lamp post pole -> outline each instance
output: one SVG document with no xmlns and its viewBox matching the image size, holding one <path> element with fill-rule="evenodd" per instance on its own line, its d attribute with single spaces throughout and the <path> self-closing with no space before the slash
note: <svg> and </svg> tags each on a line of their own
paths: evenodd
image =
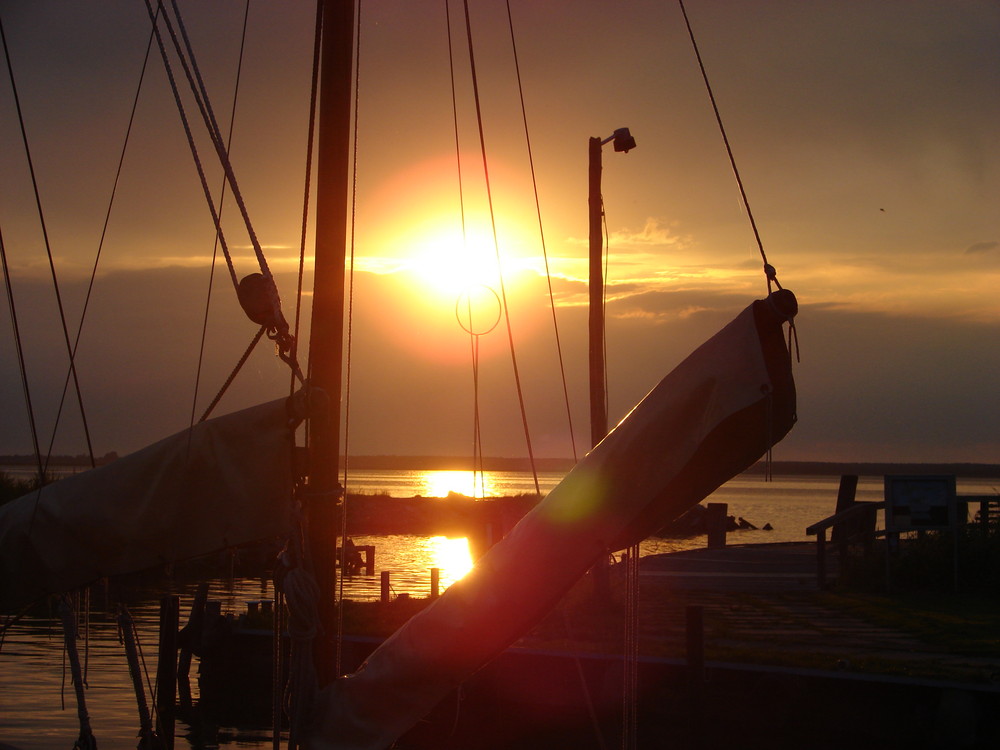
<svg viewBox="0 0 1000 750">
<path fill-rule="evenodd" d="M 601 193 L 602 158 L 602 146 L 613 139 L 615 151 L 627 152 L 637 144 L 627 128 L 621 128 L 614 131 L 613 135 L 604 139 L 593 137 L 589 139 L 589 356 L 591 447 L 595 446 L 604 438 L 608 431 L 604 343 L 605 339 L 603 240 L 602 220 L 603 216 L 603 201 Z"/>
<path fill-rule="evenodd" d="M 602 156 L 602 140 L 593 136 L 589 141 L 589 363 L 591 447 L 596 446 L 607 433 L 607 418 L 604 343 L 604 297 L 602 216 L 603 206 L 601 190 Z"/>
</svg>

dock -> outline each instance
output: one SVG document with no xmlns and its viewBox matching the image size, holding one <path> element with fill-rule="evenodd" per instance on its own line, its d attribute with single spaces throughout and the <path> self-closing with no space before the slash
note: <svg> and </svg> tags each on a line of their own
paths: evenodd
<svg viewBox="0 0 1000 750">
<path fill-rule="evenodd" d="M 641 654 L 659 658 L 686 660 L 691 609 L 701 608 L 705 662 L 734 663 L 770 667 L 803 668 L 864 676 L 888 676 L 968 684 L 1000 692 L 1000 661 L 995 657 L 954 653 L 902 626 L 873 615 L 872 596 L 822 589 L 817 583 L 815 543 L 782 544 L 734 545 L 719 549 L 699 549 L 645 557 L 640 565 L 639 626 Z M 585 650 L 595 648 L 587 642 L 612 651 L 619 646 L 622 612 L 613 593 L 614 605 L 602 612 L 587 603 L 567 604 L 565 615 L 549 618 L 518 645 L 534 648 L 549 648 L 556 641 L 569 641 Z M 566 616 L 574 638 L 568 638 L 561 620 Z"/>
</svg>

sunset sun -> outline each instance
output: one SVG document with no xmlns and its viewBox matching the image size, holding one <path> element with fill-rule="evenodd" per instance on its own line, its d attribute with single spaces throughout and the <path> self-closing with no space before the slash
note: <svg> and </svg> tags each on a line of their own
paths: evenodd
<svg viewBox="0 0 1000 750">
<path fill-rule="evenodd" d="M 463 239 L 460 231 L 441 233 L 421 241 L 414 247 L 412 269 L 428 293 L 453 300 L 477 286 L 497 286 L 499 277 L 499 270 L 493 245 L 487 238 L 473 236 Z"/>
</svg>

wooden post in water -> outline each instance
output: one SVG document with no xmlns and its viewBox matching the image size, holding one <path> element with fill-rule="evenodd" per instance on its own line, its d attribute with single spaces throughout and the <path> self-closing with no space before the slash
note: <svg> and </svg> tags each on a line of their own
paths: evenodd
<svg viewBox="0 0 1000 750">
<path fill-rule="evenodd" d="M 706 517 L 707 533 L 707 545 L 709 549 L 719 549 L 726 547 L 726 538 L 727 532 L 726 528 L 728 505 L 727 503 L 707 503 L 707 513 Z"/>
<path fill-rule="evenodd" d="M 432 567 L 430 570 L 431 574 L 431 583 L 430 598 L 435 599 L 439 597 L 440 573 L 440 568 L 436 567 Z"/>
<path fill-rule="evenodd" d="M 390 601 L 390 571 L 382 571 L 380 583 L 381 585 L 381 600 L 384 604 Z"/>
<path fill-rule="evenodd" d="M 161 600 L 159 627 L 159 645 L 156 692 L 157 724 L 157 733 L 170 750 L 174 747 L 174 721 L 177 674 L 177 641 L 179 622 L 179 597 L 175 595 L 166 595 Z"/>
<path fill-rule="evenodd" d="M 207 582 L 200 583 L 193 601 L 186 630 L 189 636 L 181 647 L 177 670 L 178 678 L 186 681 L 189 676 L 190 667 L 192 656 L 192 640 L 196 638 L 200 640 L 205 616 L 205 608 L 209 587 Z"/>
<path fill-rule="evenodd" d="M 187 625 L 184 629 L 186 638 L 182 640 L 179 632 L 178 637 L 180 648 L 177 671 L 177 684 L 179 703 L 184 710 L 188 709 L 192 706 L 189 676 L 192 657 L 192 645 L 196 645 L 196 641 L 200 642 L 203 636 L 203 626 L 205 619 L 205 609 L 209 587 L 207 582 L 200 583 L 193 601 Z"/>
</svg>

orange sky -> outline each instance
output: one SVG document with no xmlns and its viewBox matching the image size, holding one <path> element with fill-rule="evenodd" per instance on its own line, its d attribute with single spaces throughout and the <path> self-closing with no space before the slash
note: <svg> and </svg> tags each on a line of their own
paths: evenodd
<svg viewBox="0 0 1000 750">
<path fill-rule="evenodd" d="M 687 6 L 770 261 L 801 302 L 800 422 L 775 454 L 778 459 L 995 461 L 1000 459 L 1000 402 L 994 382 L 1000 359 L 1000 252 L 998 118 L 1000 8 L 994 3 L 688 0 Z M 610 414 L 617 420 L 681 358 L 764 290 L 759 257 L 677 5 L 649 0 L 618 3 L 511 1 L 549 264 L 559 317 L 578 447 L 587 440 L 586 359 L 587 138 L 630 126 L 639 146 L 627 155 L 605 152 L 603 184 L 610 240 L 608 327 Z M 357 252 L 351 443 L 353 453 L 460 454 L 471 451 L 472 389 L 469 339 L 455 321 L 454 254 L 461 231 L 444 5 L 383 0 L 362 5 Z M 154 57 L 145 80 L 81 347 L 79 370 L 97 451 L 130 451 L 187 425 L 214 232 L 159 59 Z M 74 330 L 97 244 L 149 33 L 143 3 L 0 3 L 56 263 Z M 570 454 L 531 182 L 504 3 L 474 3 L 472 20 L 500 254 L 534 444 L 542 456 Z M 232 151 L 234 166 L 291 318 L 301 205 L 312 10 L 305 4 L 252 3 Z M 48 442 L 66 360 L 5 65 L 0 93 L 0 218 L 44 443 Z M 485 194 L 460 3 L 451 2 L 467 233 L 484 249 L 489 286 L 500 286 Z M 181 3 L 220 120 L 228 124 L 240 38 L 242 3 Z M 487 455 L 524 455 L 504 331 L 481 337 L 483 441 Z M 253 334 L 219 269 L 199 409 L 215 392 Z M 31 450 L 6 307 L 0 315 L 0 408 L 6 416 L 0 453 Z M 221 407 L 227 410 L 281 395 L 288 386 L 284 367 L 262 346 Z M 233 206 L 227 203 L 225 225 L 241 274 L 257 270 Z M 70 408 L 56 450 L 82 453 L 78 417 Z M 200 149 L 214 190 L 221 178 L 199 129 Z"/>
</svg>

